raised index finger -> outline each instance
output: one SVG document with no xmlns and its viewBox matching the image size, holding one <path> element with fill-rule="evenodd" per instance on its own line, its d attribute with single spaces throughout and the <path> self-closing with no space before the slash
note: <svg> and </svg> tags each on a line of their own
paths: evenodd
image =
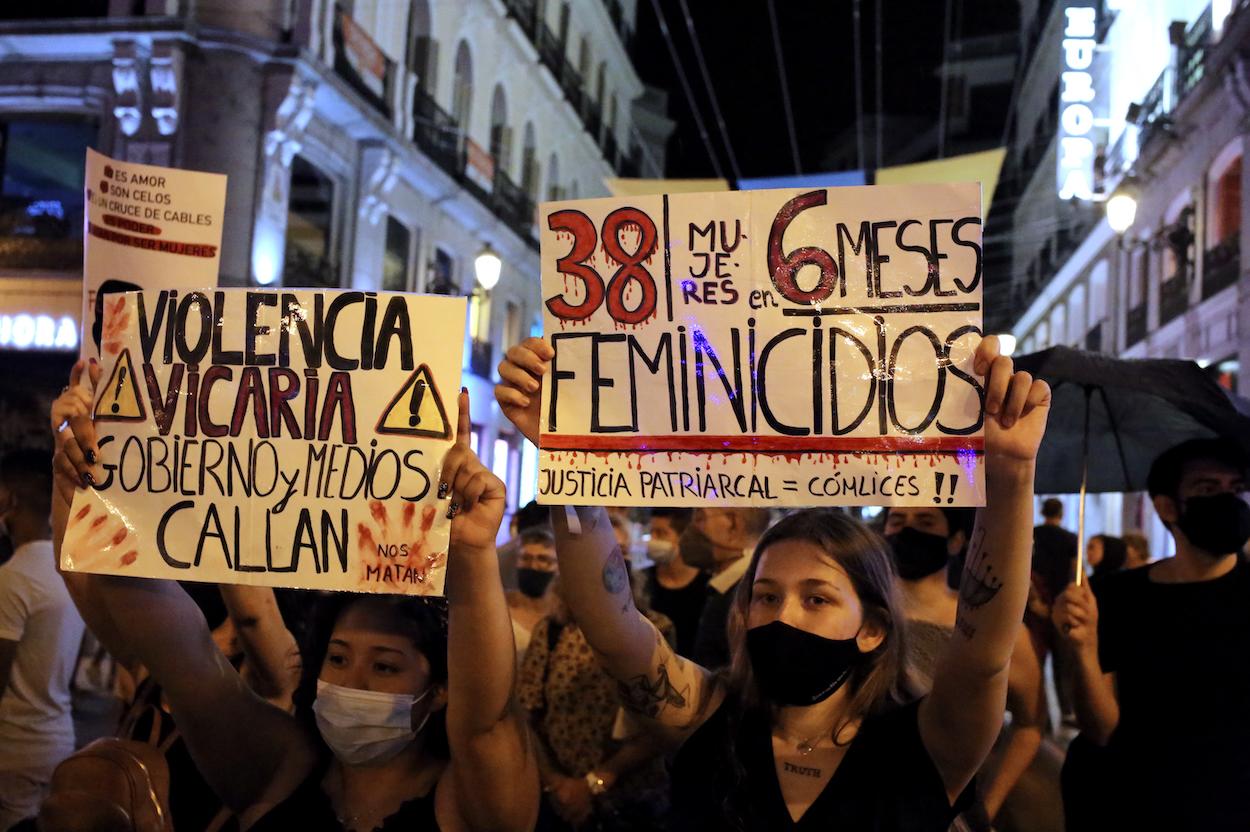
<svg viewBox="0 0 1250 832">
<path fill-rule="evenodd" d="M 471 420 L 469 407 L 470 403 L 467 388 L 462 387 L 458 400 L 459 411 L 456 443 L 462 445 L 467 448 L 471 447 Z"/>
</svg>

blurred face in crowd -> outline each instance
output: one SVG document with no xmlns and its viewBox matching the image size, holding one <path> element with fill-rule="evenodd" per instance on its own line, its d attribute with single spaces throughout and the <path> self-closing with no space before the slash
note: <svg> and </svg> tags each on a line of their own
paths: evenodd
<svg viewBox="0 0 1250 832">
<path fill-rule="evenodd" d="M 769 546 L 760 556 L 753 579 L 747 621 L 748 630 L 778 621 L 824 638 L 839 640 L 855 638 L 861 652 L 870 652 L 882 642 L 883 634 L 870 623 L 866 624 L 863 605 L 847 572 L 816 543 L 800 539 L 781 540 Z"/>
<path fill-rule="evenodd" d="M 889 507 L 884 530 L 886 538 L 897 534 L 905 528 L 941 537 L 948 541 L 948 550 L 951 555 L 958 554 L 963 543 L 963 535 L 962 531 L 952 535 L 947 515 L 938 508 L 928 507 Z"/>
<path fill-rule="evenodd" d="M 649 524 L 649 531 L 650 535 L 653 540 L 661 540 L 676 546 L 680 536 L 674 528 L 670 517 L 664 516 L 651 517 Z"/>
<path fill-rule="evenodd" d="M 1097 566 L 1103 561 L 1104 549 L 1103 541 L 1101 536 L 1094 536 L 1088 540 L 1086 551 L 1086 561 L 1091 568 Z"/>
<path fill-rule="evenodd" d="M 529 569 L 546 573 L 554 573 L 558 571 L 558 562 L 554 546 L 538 541 L 523 544 L 517 554 L 517 568 L 522 569 Z"/>
</svg>

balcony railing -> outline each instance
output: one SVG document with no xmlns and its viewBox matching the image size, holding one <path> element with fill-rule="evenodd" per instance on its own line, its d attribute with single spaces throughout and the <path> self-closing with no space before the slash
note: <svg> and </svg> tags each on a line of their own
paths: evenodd
<svg viewBox="0 0 1250 832">
<path fill-rule="evenodd" d="M 418 88 L 414 100 L 414 142 L 445 171 L 458 179 L 463 177 L 465 162 L 459 127 L 451 114 L 442 109 L 427 91 Z"/>
<path fill-rule="evenodd" d="M 490 201 L 492 209 L 503 220 L 523 239 L 532 239 L 533 233 L 534 205 L 524 190 L 500 170 L 496 175 Z"/>
<path fill-rule="evenodd" d="M 1205 59 L 1213 31 L 1212 9 L 1209 4 L 1204 11 L 1186 31 L 1178 50 L 1178 63 L 1177 96 L 1178 100 L 1185 95 L 1201 80 L 1205 73 Z"/>
<path fill-rule="evenodd" d="M 334 69 L 356 92 L 376 109 L 389 118 L 391 114 L 390 104 L 395 76 L 395 63 L 384 54 L 364 29 L 357 24 L 342 6 L 335 5 L 333 36 L 335 52 Z"/>
<path fill-rule="evenodd" d="M 1238 234 L 1234 233 L 1229 238 L 1204 252 L 1204 265 L 1202 295 L 1204 300 L 1224 289 L 1236 283 L 1240 275 L 1240 247 Z"/>
<path fill-rule="evenodd" d="M 1163 281 L 1160 288 L 1160 325 L 1166 324 L 1184 313 L 1188 307 L 1188 282 L 1183 274 L 1176 274 Z"/>
<path fill-rule="evenodd" d="M 1144 301 L 1137 306 L 1129 310 L 1126 317 L 1126 346 L 1132 346 L 1145 338 L 1147 331 L 1147 305 Z"/>
</svg>

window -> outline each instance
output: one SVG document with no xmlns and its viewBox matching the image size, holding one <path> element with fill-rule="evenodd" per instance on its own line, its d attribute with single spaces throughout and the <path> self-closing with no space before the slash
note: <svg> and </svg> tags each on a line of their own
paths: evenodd
<svg viewBox="0 0 1250 832">
<path fill-rule="evenodd" d="M 500 172 L 507 172 L 509 165 L 510 158 L 511 131 L 507 124 L 507 107 L 506 94 L 501 84 L 496 84 L 492 96 L 490 130 L 490 144 L 489 151 L 495 163 L 495 171 Z"/>
<path fill-rule="evenodd" d="M 541 176 L 540 167 L 536 154 L 536 140 L 534 127 L 532 122 L 527 122 L 524 131 L 521 164 L 521 188 L 532 202 L 537 202 L 540 196 L 539 192 Z"/>
<path fill-rule="evenodd" d="M 1213 245 L 1227 242 L 1240 233 L 1241 221 L 1241 195 L 1242 157 L 1238 155 L 1219 176 L 1215 183 L 1212 198 L 1212 219 L 1211 230 L 1213 238 L 1208 241 Z"/>
<path fill-rule="evenodd" d="M 437 51 L 438 44 L 431 36 L 429 5 L 428 0 L 411 0 L 409 18 L 409 39 L 410 49 L 408 65 L 410 70 L 416 75 L 419 89 L 432 95 L 436 87 Z"/>
<path fill-rule="evenodd" d="M 457 49 L 453 78 L 452 101 L 452 117 L 462 134 L 467 133 L 468 129 L 472 104 L 473 84 L 472 62 L 470 53 L 466 42 L 461 40 Z"/>
<path fill-rule="evenodd" d="M 506 303 L 503 334 L 503 348 L 507 349 L 521 341 L 523 336 L 522 329 L 524 317 L 522 309 L 517 303 L 510 301 Z"/>
<path fill-rule="evenodd" d="M 557 155 L 553 152 L 549 159 L 547 174 L 548 186 L 547 185 L 546 199 L 552 201 L 557 200 L 563 197 L 559 183 L 559 164 Z"/>
<path fill-rule="evenodd" d="M 1146 303 L 1147 299 L 1147 289 L 1149 277 L 1149 248 L 1147 243 L 1139 243 L 1130 256 L 1131 261 L 1128 307 L 1133 309 Z"/>
<path fill-rule="evenodd" d="M 300 155 L 292 159 L 290 195 L 286 236 L 286 248 L 283 276 L 283 285 L 294 287 L 332 288 L 339 285 L 336 266 L 332 253 L 332 231 L 335 189 L 332 180 Z"/>
<path fill-rule="evenodd" d="M 577 70 L 583 82 L 588 81 L 591 61 L 589 49 L 589 42 L 587 36 L 582 36 L 579 47 Z"/>
<path fill-rule="evenodd" d="M 385 291 L 407 291 L 409 287 L 409 277 L 411 260 L 412 234 L 408 228 L 392 216 L 387 217 L 381 288 Z"/>
<path fill-rule="evenodd" d="M 85 149 L 95 146 L 98 129 L 94 123 L 80 120 L 31 118 L 0 121 L 0 169 L 3 173 L 0 195 L 0 266 L 77 272 L 82 266 L 82 240 L 84 205 Z"/>
<path fill-rule="evenodd" d="M 454 271 L 455 262 L 451 254 L 442 247 L 436 247 L 430 266 L 426 289 L 430 293 L 448 295 L 460 295 L 459 287 L 456 281 Z"/>
<path fill-rule="evenodd" d="M 468 328 L 471 339 L 475 342 L 484 342 L 489 341 L 490 331 L 490 300 L 489 295 L 477 286 L 469 296 L 468 313 Z"/>
</svg>

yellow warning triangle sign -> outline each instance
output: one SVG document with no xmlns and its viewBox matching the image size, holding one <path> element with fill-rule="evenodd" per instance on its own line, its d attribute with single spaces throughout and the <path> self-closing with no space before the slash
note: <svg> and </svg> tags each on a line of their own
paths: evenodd
<svg viewBox="0 0 1250 832">
<path fill-rule="evenodd" d="M 97 421 L 143 421 L 146 416 L 134 367 L 129 349 L 125 349 L 119 356 L 97 402 L 94 415 Z"/>
<path fill-rule="evenodd" d="M 384 410 L 377 424 L 376 432 L 382 434 L 393 434 L 442 439 L 450 439 L 452 433 L 443 402 L 428 366 L 422 363 L 408 378 L 395 396 Z"/>
</svg>

